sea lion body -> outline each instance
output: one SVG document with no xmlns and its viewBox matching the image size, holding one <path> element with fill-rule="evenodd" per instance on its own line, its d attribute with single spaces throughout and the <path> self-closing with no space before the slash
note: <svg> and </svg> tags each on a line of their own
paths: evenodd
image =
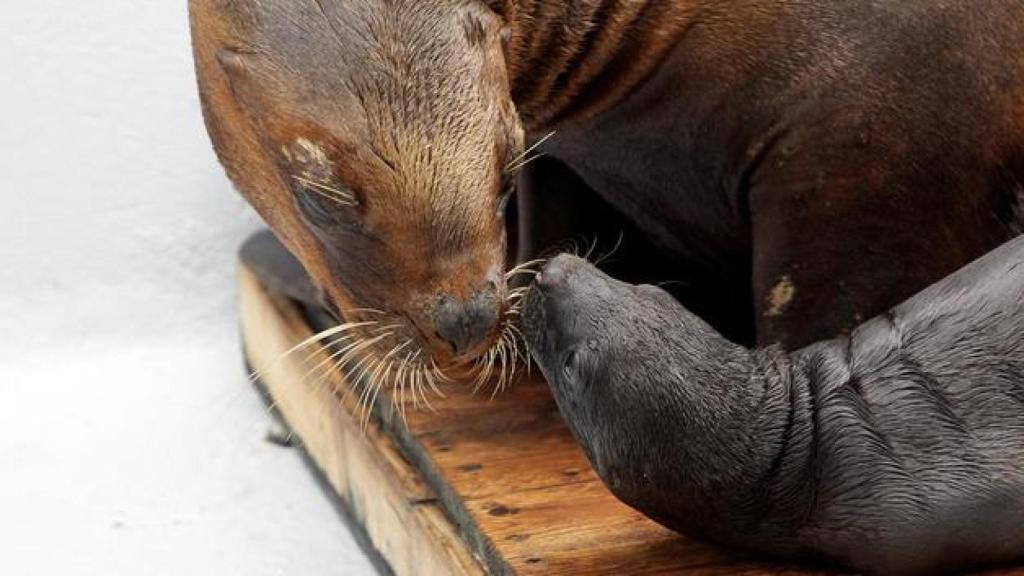
<svg viewBox="0 0 1024 576">
<path fill-rule="evenodd" d="M 335 0 L 318 2 L 190 0 L 199 87 L 210 134 L 232 180 L 301 261 L 336 314 L 374 307 L 401 326 L 396 338 L 442 365 L 470 361 L 489 351 L 510 309 L 506 255 L 527 261 L 584 233 L 612 241 L 627 228 L 620 256 L 632 280 L 678 280 L 674 294 L 733 341 L 797 347 L 850 329 L 1024 230 L 1024 62 L 1011 48 L 1024 45 L 1024 17 L 1018 0 L 922 0 L 867 2 L 788 0 L 580 1 L 470 0 Z M 322 187 L 342 191 L 354 200 L 340 208 L 323 204 Z M 525 134 L 542 143 L 543 161 L 525 152 Z M 504 211 L 517 178 L 522 189 L 516 210 Z M 594 218 L 592 209 L 598 202 L 609 206 Z"/>
<path fill-rule="evenodd" d="M 526 324 L 535 357 L 551 387 L 559 407 L 599 475 L 620 499 L 673 529 L 738 547 L 785 558 L 821 558 L 873 573 L 931 573 L 1024 558 L 1024 236 L 1001 247 L 849 334 L 788 353 L 777 347 L 750 350 L 728 342 L 659 288 L 618 283 L 576 257 L 560 256 L 544 267 L 526 306 Z"/>
<path fill-rule="evenodd" d="M 506 238 L 512 236 L 523 261 L 582 231 L 613 238 L 627 228 L 620 258 L 633 278 L 683 281 L 676 294 L 710 326 L 654 290 L 654 310 L 636 309 L 632 320 L 617 312 L 617 352 L 637 345 L 605 370 L 638 387 L 618 398 L 629 406 L 649 384 L 665 402 L 581 417 L 564 394 L 558 399 L 602 475 L 623 498 L 667 524 L 734 544 L 783 553 L 814 551 L 871 569 L 923 569 L 942 558 L 995 559 L 1017 554 L 1016 533 L 998 521 L 973 530 L 980 506 L 968 494 L 1020 486 L 1008 463 L 1018 457 L 1010 382 L 1020 374 L 1010 327 L 1019 311 L 1019 267 L 1005 270 L 1017 283 L 959 275 L 898 309 L 902 323 L 869 322 L 845 340 L 831 340 L 1024 231 L 1024 57 L 1024 11 L 1019 0 L 699 0 L 671 2 L 632 0 L 527 1 L 523 0 L 190 0 L 191 25 L 204 113 L 217 153 L 233 181 L 308 271 L 325 304 L 341 319 L 367 321 L 378 331 L 351 335 L 370 356 L 377 385 L 390 373 L 441 377 L 441 367 L 495 356 L 494 344 L 511 314 Z M 587 312 L 602 319 L 602 300 L 636 308 L 617 293 L 627 289 L 604 278 Z M 778 476 L 767 495 L 728 492 L 757 472 Z M 713 384 L 714 395 L 678 396 L 672 386 L 653 386 L 662 379 Z M 750 352 L 732 342 L 810 346 L 788 356 L 780 347 Z M 601 427 L 651 442 L 594 442 Z M 902 534 L 878 524 L 898 512 L 913 513 Z M 1012 492 L 995 515 L 1018 521 L 1019 502 Z M 907 559 L 908 535 L 922 538 L 921 565 Z M 938 385 L 965 413 L 946 413 L 931 383 Z M 883 461 L 889 445 L 899 464 L 914 471 L 909 480 Z M 537 161 L 525 148 L 524 129 L 536 143 L 548 157 Z M 517 176 L 522 188 L 516 211 L 504 211 Z M 586 329 L 586 321 L 548 325 L 554 342 L 566 326 Z M 542 345 L 538 354 L 557 393 L 561 390 Z M 991 460 L 995 439 L 1006 439 L 1006 458 Z M 863 561 L 852 557 L 849 546 L 873 544 Z M 661 473 L 655 485 L 621 483 Z M 904 481 L 933 490 L 919 500 Z M 763 412 L 765 428 L 756 436 L 749 427 Z M 969 388 L 954 376 L 955 369 L 976 378 Z M 748 543 L 735 537 L 745 529 L 758 530 Z M 960 282 L 970 299 L 952 297 Z M 931 535 L 918 517 L 934 520 Z M 710 452 L 716 444 L 739 452 Z M 951 501 L 970 508 L 954 514 Z M 1000 470 L 1009 484 L 993 483 Z"/>
<path fill-rule="evenodd" d="M 1024 62 L 1015 48 L 1024 45 L 1024 8 L 1018 0 L 924 0 L 872 2 L 731 0 L 687 3 L 682 26 L 666 23 L 658 30 L 676 38 L 648 78 L 617 103 L 592 114 L 554 119 L 559 131 L 541 148 L 579 177 L 583 187 L 608 202 L 656 246 L 663 258 L 659 269 L 648 270 L 648 279 L 685 281 L 692 289 L 682 300 L 733 340 L 798 347 L 843 332 L 928 286 L 1024 230 Z M 529 187 L 537 195 L 549 194 L 542 179 Z"/>
</svg>

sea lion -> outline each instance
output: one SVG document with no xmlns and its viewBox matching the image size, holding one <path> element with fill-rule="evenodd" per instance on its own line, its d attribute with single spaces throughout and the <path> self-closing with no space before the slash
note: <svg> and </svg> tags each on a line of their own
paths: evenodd
<svg viewBox="0 0 1024 576">
<path fill-rule="evenodd" d="M 684 280 L 689 290 L 674 294 L 732 340 L 747 344 L 781 344 L 792 349 L 844 332 L 913 295 L 1024 230 L 1024 62 L 1011 47 L 1024 46 L 1024 10 L 1019 0 L 912 0 L 869 2 L 838 0 L 685 0 L 678 2 L 532 2 L 508 0 L 501 4 L 523 34 L 554 38 L 553 61 L 544 69 L 565 79 L 552 84 L 558 92 L 582 86 L 573 98 L 555 97 L 568 108 L 526 120 L 531 133 L 545 133 L 551 122 L 559 131 L 540 147 L 644 232 L 663 256 L 662 268 L 648 271 L 650 280 Z M 577 113 L 579 103 L 618 87 L 622 71 L 635 62 L 646 65 L 650 56 L 660 59 L 643 81 L 598 109 Z M 638 50 L 653 35 L 671 39 L 669 48 L 658 56 Z M 512 74 L 513 95 L 519 100 L 537 76 Z M 614 54 L 600 73 L 593 74 L 593 52 Z M 542 178 L 523 192 L 542 197 L 547 190 Z M 640 12 L 623 25 L 618 14 L 631 6 Z M 533 6 L 535 20 L 519 17 L 516 7 Z M 564 31 L 549 31 L 550 22 L 569 23 Z M 543 213 L 519 215 L 526 222 L 545 218 Z M 653 18 L 661 10 L 673 10 L 671 17 Z M 631 32 L 616 38 L 618 26 L 626 26 Z M 575 83 L 577 76 L 590 74 L 590 82 Z"/>
<path fill-rule="evenodd" d="M 506 288 L 504 215 L 512 182 L 505 170 L 524 148 L 504 69 L 490 63 L 502 61 L 498 19 L 484 6 L 468 3 L 456 10 L 437 2 L 357 2 L 193 0 L 189 2 L 197 73 L 206 125 L 219 157 L 232 181 L 303 265 L 322 294 L 322 302 L 341 319 L 362 326 L 360 338 L 374 340 L 379 359 L 428 369 L 476 358 L 501 338 L 510 295 Z"/>
<path fill-rule="evenodd" d="M 382 351 L 406 341 L 406 352 L 448 366 L 494 352 L 515 299 L 503 273 L 510 257 L 524 262 L 581 233 L 613 238 L 628 229 L 617 259 L 633 269 L 618 275 L 629 280 L 671 280 L 675 296 L 733 341 L 798 347 L 839 333 L 909 296 L 1024 230 L 1024 61 L 1007 48 L 1024 45 L 1024 18 L 1018 0 L 919 0 L 870 2 L 783 0 L 572 0 L 189 0 L 196 66 L 206 125 L 229 176 L 306 268 L 337 316 L 353 320 L 369 307 L 395 332 L 376 346 Z M 608 219 L 589 216 L 597 204 L 608 204 Z"/>
<path fill-rule="evenodd" d="M 532 351 L 553 392 L 559 408 L 597 473 L 619 499 L 668 527 L 717 542 L 783 558 L 826 559 L 857 570 L 883 574 L 935 573 L 1024 558 L 1024 240 L 1021 236 L 882 315 L 861 324 L 848 336 L 823 341 L 789 353 L 777 346 L 749 349 L 728 341 L 659 288 L 617 282 L 579 258 L 563 255 L 546 264 L 527 298 L 524 316 Z"/>
</svg>

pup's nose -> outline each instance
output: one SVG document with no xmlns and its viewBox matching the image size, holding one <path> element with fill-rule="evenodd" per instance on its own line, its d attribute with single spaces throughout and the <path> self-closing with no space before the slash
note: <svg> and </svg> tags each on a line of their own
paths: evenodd
<svg viewBox="0 0 1024 576">
<path fill-rule="evenodd" d="M 498 317 L 497 294 L 493 288 L 476 292 L 468 301 L 460 301 L 449 296 L 443 296 L 437 308 L 435 322 L 438 336 L 450 345 L 456 357 L 465 354 L 483 342 L 495 327 Z"/>
<path fill-rule="evenodd" d="M 572 271 L 580 267 L 585 261 L 569 254 L 562 254 L 553 259 L 546 264 L 536 278 L 536 282 L 539 288 L 543 290 L 548 290 L 563 285 Z"/>
</svg>

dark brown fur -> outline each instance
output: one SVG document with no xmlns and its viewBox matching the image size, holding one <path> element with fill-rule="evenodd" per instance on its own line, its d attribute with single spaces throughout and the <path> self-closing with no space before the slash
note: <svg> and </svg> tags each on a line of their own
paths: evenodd
<svg viewBox="0 0 1024 576">
<path fill-rule="evenodd" d="M 619 223 L 602 220 L 597 232 L 610 237 L 630 227 L 622 258 L 645 264 L 647 279 L 682 281 L 676 295 L 733 340 L 798 346 L 845 331 L 1021 232 L 1020 191 L 1024 173 L 1024 61 L 1011 47 L 1024 45 L 1024 20 L 1018 0 L 923 0 L 873 3 L 799 0 L 693 0 L 688 2 L 495 0 L 350 0 L 287 2 L 191 0 L 197 64 L 210 133 L 231 177 L 310 271 L 337 309 L 372 306 L 397 313 L 435 357 L 451 361 L 453 353 L 437 335 L 436 312 L 441 302 L 501 301 L 505 235 L 494 205 L 513 176 L 502 169 L 523 150 L 522 125 L 535 138 L 559 130 L 542 148 L 550 160 L 529 166 L 518 216 L 521 260 L 581 230 L 567 229 L 532 238 L 547 220 L 577 220 L 599 195 L 619 217 Z M 277 149 L 300 135 L 327 143 L 335 165 L 330 177 L 362 198 L 360 209 L 345 215 L 347 227 L 316 234 L 295 207 Z M 466 356 L 486 350 L 484 341 Z"/>
</svg>

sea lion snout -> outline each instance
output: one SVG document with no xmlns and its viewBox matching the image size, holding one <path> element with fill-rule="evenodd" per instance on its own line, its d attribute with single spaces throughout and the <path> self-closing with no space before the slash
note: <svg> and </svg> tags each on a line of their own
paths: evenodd
<svg viewBox="0 0 1024 576">
<path fill-rule="evenodd" d="M 624 285 L 609 277 L 584 259 L 564 253 L 548 262 L 537 276 L 527 298 L 523 314 L 523 326 L 532 354 L 554 389 L 575 378 L 566 378 L 566 366 L 570 365 L 568 371 L 575 373 L 581 358 L 587 357 L 589 365 L 597 361 L 600 355 L 593 352 L 601 342 L 613 340 L 618 329 L 616 319 L 618 311 L 610 302 L 623 301 L 618 295 Z M 575 354 L 583 348 L 589 349 L 585 354 Z"/>
<path fill-rule="evenodd" d="M 536 277 L 536 286 L 542 290 L 548 290 L 557 289 L 565 285 L 568 277 L 575 271 L 587 265 L 586 261 L 578 257 L 568 254 L 562 254 L 548 262 Z"/>
<path fill-rule="evenodd" d="M 448 344 L 455 356 L 463 356 L 485 343 L 498 324 L 500 307 L 497 288 L 492 282 L 487 287 L 478 291 L 465 300 L 460 300 L 447 295 L 442 295 L 435 310 L 436 335 Z"/>
<path fill-rule="evenodd" d="M 562 254 L 548 262 L 536 276 L 528 295 L 524 306 L 523 319 L 526 336 L 538 362 L 542 362 L 547 350 L 547 336 L 559 326 L 564 325 L 563 318 L 574 315 L 572 308 L 575 299 L 573 291 L 573 274 L 588 264 L 583 259 L 567 254 Z"/>
</svg>

